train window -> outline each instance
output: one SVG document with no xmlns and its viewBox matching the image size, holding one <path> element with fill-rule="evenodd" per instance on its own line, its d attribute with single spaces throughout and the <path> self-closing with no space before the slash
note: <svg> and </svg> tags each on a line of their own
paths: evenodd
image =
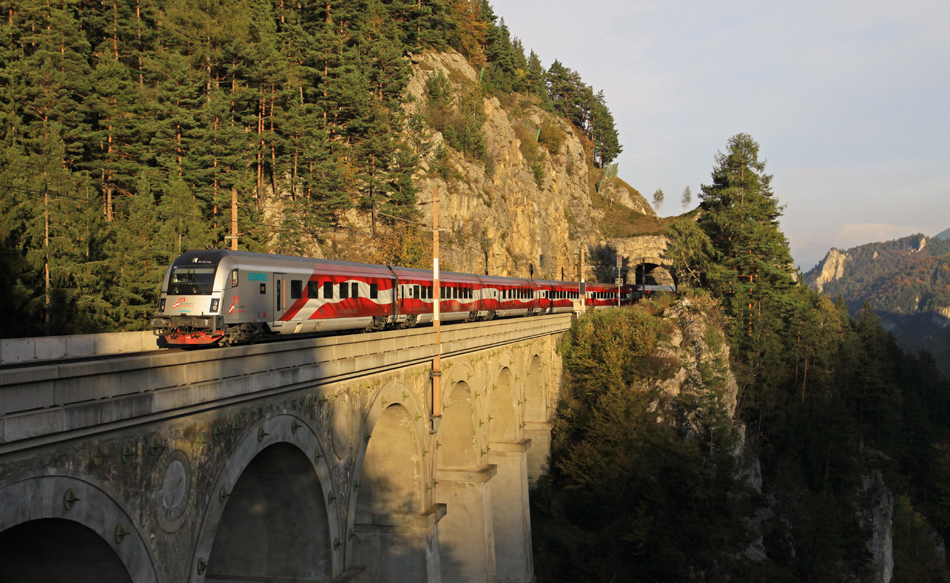
<svg viewBox="0 0 950 583">
<path fill-rule="evenodd" d="M 416 284 L 413 288 L 414 292 L 411 296 L 411 297 L 415 297 L 417 299 L 421 299 L 420 290 L 421 292 L 421 286 L 417 285 Z"/>
<path fill-rule="evenodd" d="M 276 279 L 276 294 L 277 310 L 279 311 L 283 309 L 283 302 L 282 283 L 282 279 Z"/>
<path fill-rule="evenodd" d="M 458 295 L 459 290 L 457 287 L 453 287 L 452 289 L 453 299 L 459 299 L 459 293 Z"/>
<path fill-rule="evenodd" d="M 351 285 L 351 294 L 350 294 L 352 298 L 358 298 L 359 296 L 359 284 L 355 282 L 354 281 Z"/>
<path fill-rule="evenodd" d="M 433 294 L 433 286 L 427 286 L 427 297 L 428 299 L 432 299 L 434 297 Z"/>
<path fill-rule="evenodd" d="M 331 299 L 334 297 L 333 290 L 333 283 L 329 281 L 324 282 L 324 299 Z"/>
<path fill-rule="evenodd" d="M 291 299 L 298 299 L 302 297 L 302 280 L 291 280 L 291 286 L 290 293 Z"/>
<path fill-rule="evenodd" d="M 348 299 L 349 295 L 349 284 L 345 282 L 339 284 L 339 293 L 340 299 Z"/>
<path fill-rule="evenodd" d="M 231 287 L 237 287 L 238 285 L 238 278 L 239 274 L 238 269 L 235 269 L 231 271 L 230 277 L 231 283 Z"/>
<path fill-rule="evenodd" d="M 261 283 L 260 286 L 260 294 L 266 294 L 266 283 Z"/>
<path fill-rule="evenodd" d="M 317 299 L 319 294 L 319 288 L 320 286 L 318 281 L 311 280 L 307 282 L 307 297 L 310 299 Z"/>
<path fill-rule="evenodd" d="M 378 284 L 374 283 L 371 283 L 370 286 L 370 292 L 369 290 L 370 295 L 370 299 L 377 299 L 378 297 Z"/>
</svg>

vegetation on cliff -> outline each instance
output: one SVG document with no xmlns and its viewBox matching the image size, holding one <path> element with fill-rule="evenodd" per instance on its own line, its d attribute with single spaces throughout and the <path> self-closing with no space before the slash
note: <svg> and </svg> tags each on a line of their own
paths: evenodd
<svg viewBox="0 0 950 583">
<path fill-rule="evenodd" d="M 607 165 L 621 149 L 604 97 L 558 61 L 545 71 L 534 52 L 528 55 L 485 0 L 349 0 L 311 5 L 257 0 L 183 2 L 179 0 L 120 0 L 111 3 L 15 1 L 8 3 L 2 25 L 0 95 L 0 300 L 8 309 L 9 323 L 0 334 L 21 336 L 144 328 L 164 269 L 175 255 L 188 248 L 227 247 L 232 194 L 237 196 L 241 249 L 301 254 L 329 232 L 359 230 L 369 240 L 386 226 L 415 223 L 420 215 L 415 202 L 420 157 L 408 117 L 406 92 L 414 56 L 426 51 L 459 51 L 481 72 L 479 82 L 464 94 L 441 96 L 461 117 L 434 115 L 422 123 L 443 124 L 448 144 L 492 165 L 479 147 L 484 96 L 518 92 L 571 122 L 588 146 L 588 162 Z M 542 142 L 550 146 L 558 139 L 548 130 Z"/>
<path fill-rule="evenodd" d="M 904 354 L 869 307 L 852 317 L 842 301 L 835 303 L 793 280 L 788 247 L 778 225 L 780 210 L 753 138 L 738 134 L 716 158 L 712 184 L 701 188 L 701 220 L 671 233 L 670 255 L 681 274 L 688 267 L 685 304 L 701 307 L 705 333 L 690 332 L 688 312 L 665 299 L 615 314 L 587 316 L 574 325 L 563 346 L 568 393 L 560 406 L 548 477 L 541 483 L 533 514 L 539 569 L 550 581 L 731 581 L 742 580 L 813 581 L 878 580 L 893 566 L 894 581 L 945 580 L 938 536 L 950 535 L 950 382 L 940 376 L 931 357 Z M 715 338 L 728 345 L 727 368 L 717 367 Z M 894 552 L 871 539 L 887 537 L 892 525 Z M 671 339 L 681 336 L 683 351 L 670 350 Z M 735 374 L 735 398 L 724 381 Z M 693 390 L 682 389 L 694 378 Z"/>
</svg>

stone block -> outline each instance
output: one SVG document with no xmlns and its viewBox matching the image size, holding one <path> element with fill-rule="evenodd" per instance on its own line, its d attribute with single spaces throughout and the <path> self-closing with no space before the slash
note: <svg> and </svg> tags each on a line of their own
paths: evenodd
<svg viewBox="0 0 950 583">
<path fill-rule="evenodd" d="M 8 339 L 0 340 L 0 363 L 7 363 L 30 362 L 35 359 L 35 341 L 31 338 L 22 338 L 20 339 Z"/>
<path fill-rule="evenodd" d="M 64 431 L 64 421 L 63 410 L 58 409 L 43 410 L 5 417 L 3 429 L 4 433 L 4 441 L 8 443 L 57 432 Z"/>
<path fill-rule="evenodd" d="M 33 339 L 35 356 L 36 360 L 48 360 L 64 358 L 67 352 L 66 340 L 67 336 L 56 336 L 52 337 L 41 337 Z"/>
<path fill-rule="evenodd" d="M 86 334 L 82 335 L 65 336 L 66 342 L 65 353 L 66 357 L 72 358 L 92 356 L 96 353 L 96 340 L 99 335 L 93 334 Z"/>
<path fill-rule="evenodd" d="M 46 381 L 44 382 L 10 386 L 0 388 L 0 416 L 35 409 L 52 407 L 55 403 L 54 381 Z"/>
</svg>

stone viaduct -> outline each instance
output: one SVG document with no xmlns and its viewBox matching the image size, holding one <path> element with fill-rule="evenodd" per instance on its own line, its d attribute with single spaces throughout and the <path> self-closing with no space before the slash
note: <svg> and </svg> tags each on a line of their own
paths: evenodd
<svg viewBox="0 0 950 583">
<path fill-rule="evenodd" d="M 561 365 L 555 349 L 572 316 L 562 315 L 443 327 L 443 418 L 434 427 L 431 418 L 431 360 L 435 350 L 432 329 L 297 340 L 211 350 L 155 353 L 0 370 L 0 581 L 131 581 L 147 583 L 276 581 L 459 582 L 533 581 L 528 485 L 541 471 L 550 443 L 550 420 L 561 382 Z"/>
</svg>

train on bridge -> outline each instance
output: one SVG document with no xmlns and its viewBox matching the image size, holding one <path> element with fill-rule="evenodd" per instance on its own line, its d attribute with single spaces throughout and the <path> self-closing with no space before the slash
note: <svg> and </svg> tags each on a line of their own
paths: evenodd
<svg viewBox="0 0 950 583">
<path fill-rule="evenodd" d="M 163 280 L 158 311 L 152 322 L 153 331 L 172 346 L 241 344 L 269 336 L 338 331 L 378 331 L 390 328 L 409 328 L 432 322 L 435 298 L 433 271 L 429 270 L 225 250 L 204 250 L 185 253 L 170 266 Z M 631 304 L 658 291 L 674 291 L 673 287 L 650 285 L 620 285 L 540 280 L 445 272 L 439 272 L 439 309 L 441 321 L 485 321 L 499 318 L 575 312 L 581 309 L 596 310 Z"/>
</svg>

